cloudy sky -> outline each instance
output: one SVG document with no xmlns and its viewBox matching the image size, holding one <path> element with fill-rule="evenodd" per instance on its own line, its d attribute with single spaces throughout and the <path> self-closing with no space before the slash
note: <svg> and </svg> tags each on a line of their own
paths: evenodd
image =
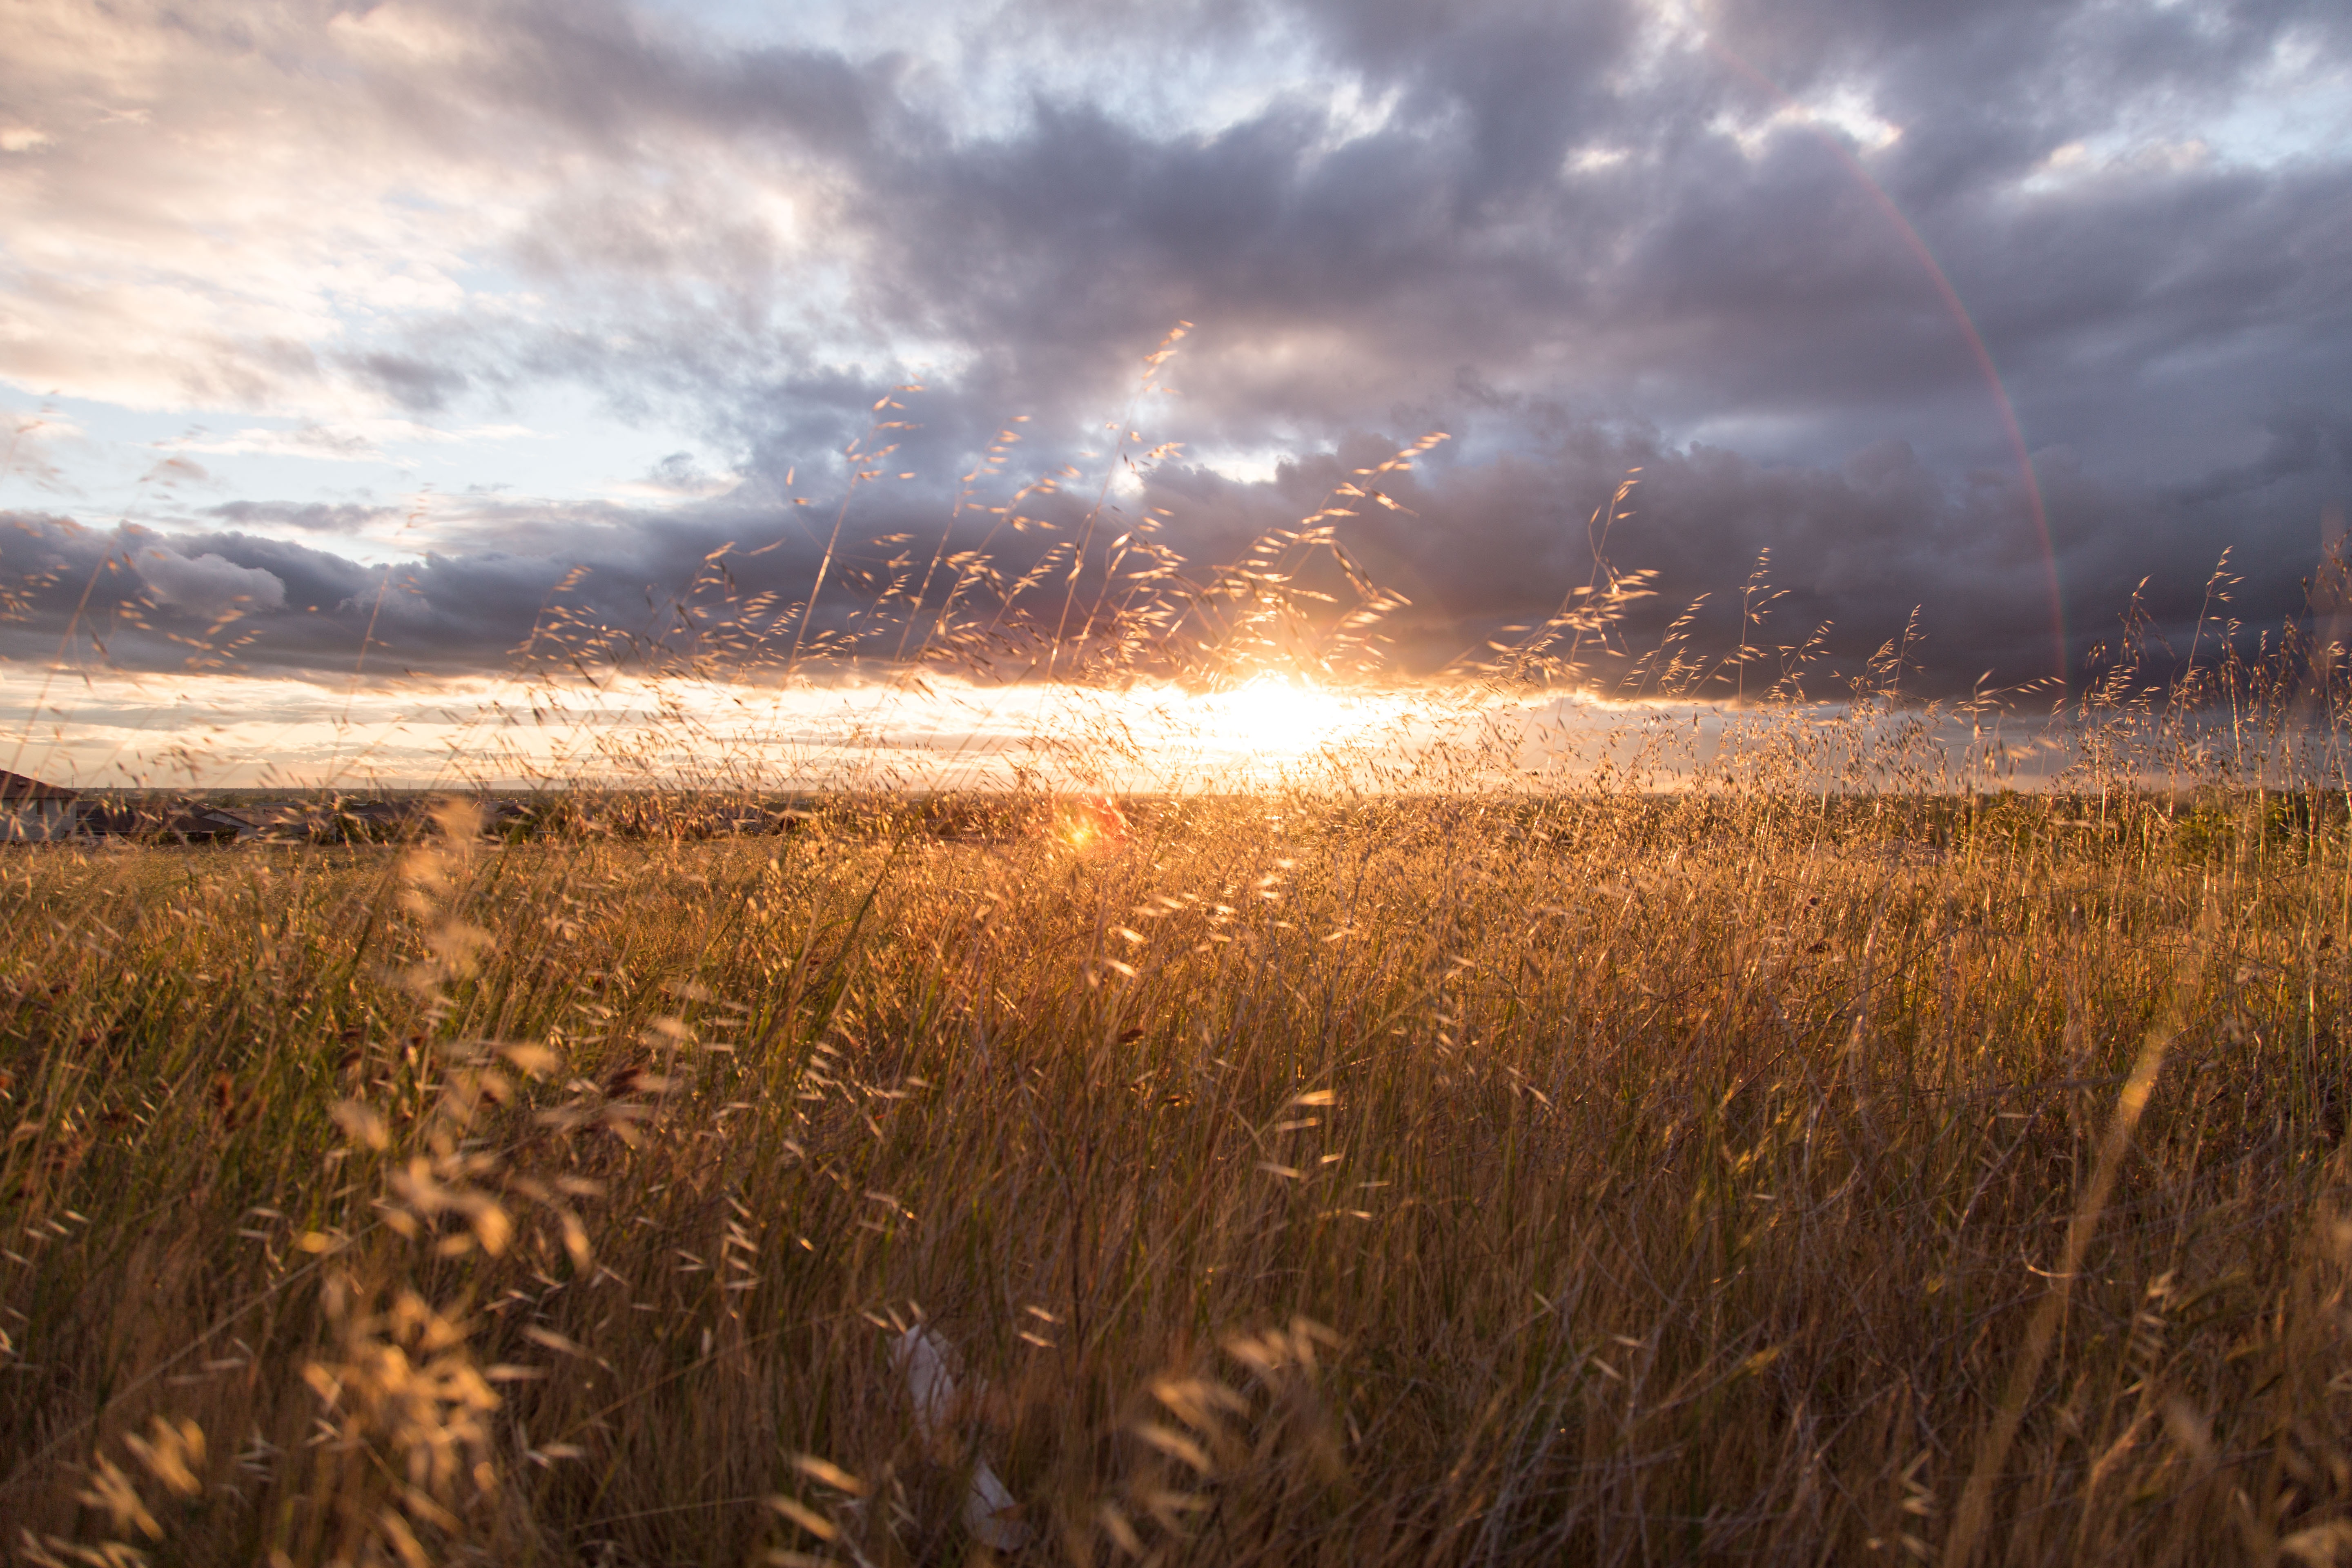
<svg viewBox="0 0 2352 1568">
<path fill-rule="evenodd" d="M 1429 431 L 1452 437 L 1329 523 L 1363 571 L 1411 602 L 1390 618 L 1397 670 L 1423 674 L 1551 612 L 1594 572 L 1591 514 L 1641 470 L 1605 556 L 1657 590 L 1626 631 L 1637 646 L 1702 593 L 1701 641 L 1716 638 L 1760 552 L 1779 590 L 1765 640 L 1795 642 L 1826 621 L 1831 661 L 1856 662 L 1919 608 L 1925 683 L 1946 690 L 2079 671 L 2140 580 L 2177 636 L 2226 547 L 2250 624 L 2296 612 L 2329 510 L 2352 494 L 2352 12 L 2328 0 L 1234 0 L 852 5 L 816 0 L 0 0 L 1 655 L 28 672 L 80 612 L 75 658 L 314 679 L 402 669 L 467 679 L 502 668 L 543 617 L 657 638 L 720 546 L 728 594 L 772 594 L 751 634 L 784 643 L 839 516 L 838 617 L 877 563 L 986 544 L 1009 569 L 1076 542 L 1095 497 L 1203 571 Z M 1022 506 L 1056 529 L 1010 533 L 989 509 L 1049 474 Z M 1143 361 L 1180 321 L 1192 327 L 1148 384 Z"/>
</svg>

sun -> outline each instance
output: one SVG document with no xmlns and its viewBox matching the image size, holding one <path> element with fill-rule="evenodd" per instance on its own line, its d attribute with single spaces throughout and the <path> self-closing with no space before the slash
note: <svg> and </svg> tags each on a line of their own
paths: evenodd
<svg viewBox="0 0 2352 1568">
<path fill-rule="evenodd" d="M 1210 694 L 1197 700 L 1197 715 L 1207 740 L 1214 746 L 1250 755 L 1299 755 L 1310 751 L 1352 720 L 1348 700 L 1339 694 L 1280 676 L 1261 675 L 1229 691 Z"/>
</svg>

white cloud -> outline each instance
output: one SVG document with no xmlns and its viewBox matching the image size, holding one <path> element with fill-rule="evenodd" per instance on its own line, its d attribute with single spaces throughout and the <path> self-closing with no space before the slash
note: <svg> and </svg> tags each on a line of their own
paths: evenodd
<svg viewBox="0 0 2352 1568">
<path fill-rule="evenodd" d="M 367 73 L 398 7 L 380 7 L 371 26 L 314 26 L 304 7 L 216 14 L 221 30 L 169 22 L 161 7 L 11 6 L 9 47 L 0 58 L 0 96 L 37 124 L 0 132 L 0 145 L 42 153 L 0 163 L 0 378 L 132 407 L 365 416 L 385 411 L 387 394 L 338 363 L 338 353 L 364 350 L 379 320 L 461 307 L 466 258 L 521 210 L 496 165 L 447 155 L 424 123 L 388 101 Z"/>
<path fill-rule="evenodd" d="M 1574 150 L 1564 162 L 1563 172 L 1574 174 L 1591 174 L 1615 167 L 1626 163 L 1633 155 L 1632 150 L 1623 146 L 1603 145 L 1590 145 Z"/>
<path fill-rule="evenodd" d="M 1879 114 L 1865 93 L 1849 83 L 1809 101 L 1790 100 L 1765 117 L 1741 121 L 1727 115 L 1717 120 L 1716 129 L 1732 138 L 1749 157 L 1759 156 L 1770 136 L 1786 126 L 1808 127 L 1839 132 L 1867 153 L 1882 153 L 1902 138 L 1903 128 Z"/>
</svg>

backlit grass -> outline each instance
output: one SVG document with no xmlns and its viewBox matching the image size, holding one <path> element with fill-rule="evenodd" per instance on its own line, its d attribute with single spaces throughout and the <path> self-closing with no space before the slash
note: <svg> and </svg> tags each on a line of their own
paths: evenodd
<svg viewBox="0 0 2352 1568">
<path fill-rule="evenodd" d="M 1859 800 L 1758 791 L 1565 800 L 1230 798 L 1135 805 L 1125 832 L 949 841 L 886 814 L 758 840 L 477 842 L 461 806 L 412 847 L 12 851 L 0 865 L 0 1508 L 27 1560 L 139 1550 L 160 1562 L 942 1562 L 985 1552 L 964 1518 L 967 1471 L 984 1458 L 1013 1494 L 1024 1562 L 1934 1561 L 1980 1471 L 1979 1562 L 2323 1560 L 2352 1503 L 2344 1062 L 2352 859 L 2340 813 L 2233 795 L 2190 816 L 2157 799 Z M 964 1373 L 950 1432 L 924 1432 L 891 1350 L 926 1324 Z M 2154 1086 L 2097 1198 L 2100 1152 L 2137 1064 Z M 2014 1443 L 1989 1447 L 2013 1389 Z"/>
</svg>

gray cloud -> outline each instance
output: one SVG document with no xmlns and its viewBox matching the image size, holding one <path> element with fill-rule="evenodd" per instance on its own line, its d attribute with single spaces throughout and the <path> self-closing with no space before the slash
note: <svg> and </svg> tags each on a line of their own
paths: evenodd
<svg viewBox="0 0 2352 1568">
<path fill-rule="evenodd" d="M 266 501 L 240 500 L 208 508 L 206 514 L 233 523 L 291 528 L 312 532 L 348 533 L 400 517 L 399 508 L 347 503 Z"/>
<path fill-rule="evenodd" d="M 1033 416 L 1003 485 L 1068 464 L 1099 477 L 1104 422 L 1122 419 L 1145 352 L 1178 319 L 1197 326 L 1135 426 L 1187 445 L 1126 505 L 1167 507 L 1166 540 L 1201 564 L 1315 507 L 1331 480 L 1433 427 L 1456 436 L 1398 492 L 1412 510 L 1346 521 L 1349 546 L 1410 596 L 1402 655 L 1425 669 L 1548 609 L 1591 569 L 1584 518 L 1636 466 L 1644 479 L 1610 557 L 1658 576 L 1638 637 L 1699 593 L 1726 605 L 1760 552 L 1771 554 L 1777 628 L 1832 622 L 1834 658 L 1852 663 L 1926 605 L 1931 680 L 1946 689 L 2049 672 L 2054 569 L 2073 663 L 2146 575 L 2162 617 L 2191 616 L 2211 562 L 2230 546 L 2249 621 L 2294 611 L 2325 504 L 2352 492 L 2352 155 L 2323 138 L 2268 148 L 2258 111 L 2285 95 L 2352 96 L 2352 20 L 2323 3 L 1921 6 L 1887 0 L 1719 0 L 1680 31 L 1648 5 L 1392 0 L 1094 9 L 1036 1 L 970 19 L 946 8 L 887 47 L 726 44 L 622 7 L 548 2 L 408 10 L 457 44 L 344 53 L 320 17 L 270 24 L 288 58 L 341 60 L 352 85 L 336 106 L 403 170 L 500 195 L 472 245 L 539 302 L 527 309 L 446 290 L 386 317 L 365 349 L 293 342 L 258 329 L 207 350 L 206 386 L 264 386 L 334 374 L 410 413 L 478 407 L 549 382 L 590 386 L 614 410 L 688 420 L 750 481 L 709 501 L 639 510 L 515 506 L 481 513 L 469 548 L 407 564 L 397 599 L 345 558 L 238 531 L 174 541 L 179 558 L 270 574 L 285 602 L 254 606 L 255 643 L 292 662 L 341 658 L 366 604 L 403 658 L 449 668 L 504 657 L 576 563 L 579 624 L 644 637 L 719 542 L 784 538 L 740 568 L 742 593 L 804 594 L 815 557 L 782 492 L 837 486 L 884 391 L 919 377 L 889 467 L 922 476 L 890 502 L 859 500 L 856 537 L 938 529 L 953 485 L 1013 415 Z M 214 510 L 223 522 L 328 536 L 368 520 L 326 503 L 247 500 Z M 2049 552 L 2010 437 L 2008 406 L 2035 459 Z M 1034 561 L 1042 533 L 999 542 L 1013 569 Z M 212 124 L 238 116 L 185 85 Z M 188 47 L 228 50 L 209 23 Z M 681 465 L 663 484 L 709 489 Z"/>
<path fill-rule="evenodd" d="M 133 567 L 159 601 L 199 617 L 215 618 L 235 606 L 248 605 L 258 612 L 281 608 L 285 602 L 285 584 L 272 573 L 260 568 L 239 565 L 215 552 L 201 552 L 191 556 L 158 544 L 140 552 Z"/>
</svg>

